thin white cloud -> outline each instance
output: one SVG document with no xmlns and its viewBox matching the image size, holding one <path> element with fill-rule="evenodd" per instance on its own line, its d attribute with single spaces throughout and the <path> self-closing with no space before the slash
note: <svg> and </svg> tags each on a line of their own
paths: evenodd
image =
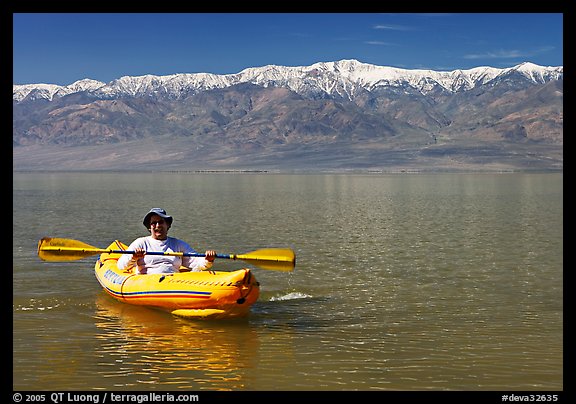
<svg viewBox="0 0 576 404">
<path fill-rule="evenodd" d="M 537 49 L 529 51 L 511 50 L 501 50 L 476 54 L 470 54 L 464 55 L 464 59 L 509 59 L 530 57 L 538 54 L 548 52 L 553 50 L 555 48 L 552 46 L 544 46 Z"/>
<path fill-rule="evenodd" d="M 556 48 L 553 46 L 544 46 L 535 50 L 535 53 L 542 53 L 552 51 Z"/>
<path fill-rule="evenodd" d="M 414 28 L 409 26 L 398 25 L 378 24 L 380 25 L 376 25 L 372 28 L 379 30 L 388 30 L 403 31 L 407 31 L 414 30 Z"/>
<path fill-rule="evenodd" d="M 468 54 L 463 56 L 464 59 L 503 59 L 523 57 L 530 56 L 530 53 L 522 52 L 518 50 L 500 50 L 493 52 L 488 52 L 476 54 Z"/>
<path fill-rule="evenodd" d="M 381 41 L 365 41 L 365 43 L 369 45 L 384 46 L 395 46 L 397 45 L 392 43 Z"/>
</svg>

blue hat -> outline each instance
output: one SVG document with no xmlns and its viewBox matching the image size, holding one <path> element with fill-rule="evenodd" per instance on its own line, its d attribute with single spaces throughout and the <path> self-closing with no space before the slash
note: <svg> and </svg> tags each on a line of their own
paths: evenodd
<svg viewBox="0 0 576 404">
<path fill-rule="evenodd" d="M 153 214 L 157 215 L 163 218 L 167 221 L 170 226 L 173 222 L 173 218 L 167 214 L 165 210 L 160 208 L 152 208 L 146 215 L 143 220 L 143 224 L 147 229 L 150 228 L 150 219 Z"/>
</svg>

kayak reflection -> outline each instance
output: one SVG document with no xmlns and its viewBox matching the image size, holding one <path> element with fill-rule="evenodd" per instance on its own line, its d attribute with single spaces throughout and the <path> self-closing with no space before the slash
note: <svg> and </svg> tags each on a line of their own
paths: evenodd
<svg viewBox="0 0 576 404">
<path fill-rule="evenodd" d="M 102 292 L 97 296 L 96 303 L 95 324 L 98 330 L 96 337 L 100 341 L 99 359 L 102 370 L 101 376 L 108 379 L 106 384 L 110 386 L 110 378 L 117 379 L 115 386 L 124 389 L 141 389 L 148 384 L 177 389 L 200 389 L 223 390 L 251 389 L 244 377 L 245 372 L 254 367 L 259 348 L 258 335 L 246 319 L 207 321 L 195 321 L 178 318 L 164 311 L 145 307 L 129 305 L 119 302 Z"/>
</svg>

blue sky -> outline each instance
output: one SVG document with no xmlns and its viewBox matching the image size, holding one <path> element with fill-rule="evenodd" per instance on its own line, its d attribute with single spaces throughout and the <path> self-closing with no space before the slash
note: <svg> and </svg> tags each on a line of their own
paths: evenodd
<svg viewBox="0 0 576 404">
<path fill-rule="evenodd" d="M 563 66 L 563 14 L 558 13 L 339 13 L 142 13 L 14 13 L 13 18 L 13 84 L 43 83 L 65 85 L 86 78 L 107 82 L 123 76 L 158 75 L 205 72 L 219 74 L 237 73 L 246 68 L 268 65 L 304 66 L 319 62 L 355 59 L 365 63 L 411 69 L 456 70 L 481 66 L 510 67 L 525 61 L 545 66 Z"/>
</svg>

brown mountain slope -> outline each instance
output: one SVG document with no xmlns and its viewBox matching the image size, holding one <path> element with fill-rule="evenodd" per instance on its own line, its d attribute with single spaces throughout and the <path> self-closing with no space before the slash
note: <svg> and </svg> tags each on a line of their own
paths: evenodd
<svg viewBox="0 0 576 404">
<path fill-rule="evenodd" d="M 509 82 L 455 94 L 439 93 L 426 96 L 413 91 L 385 90 L 361 93 L 353 100 L 320 98 L 308 99 L 287 89 L 244 84 L 198 93 L 179 100 L 158 97 L 126 97 L 115 99 L 95 99 L 84 93 L 77 93 L 48 102 L 43 100 L 13 105 L 13 167 L 18 170 L 53 169 L 272 169 L 286 170 L 305 169 L 445 170 L 450 169 L 503 170 L 561 169 L 563 165 L 563 80 L 540 85 L 513 85 Z"/>
</svg>

